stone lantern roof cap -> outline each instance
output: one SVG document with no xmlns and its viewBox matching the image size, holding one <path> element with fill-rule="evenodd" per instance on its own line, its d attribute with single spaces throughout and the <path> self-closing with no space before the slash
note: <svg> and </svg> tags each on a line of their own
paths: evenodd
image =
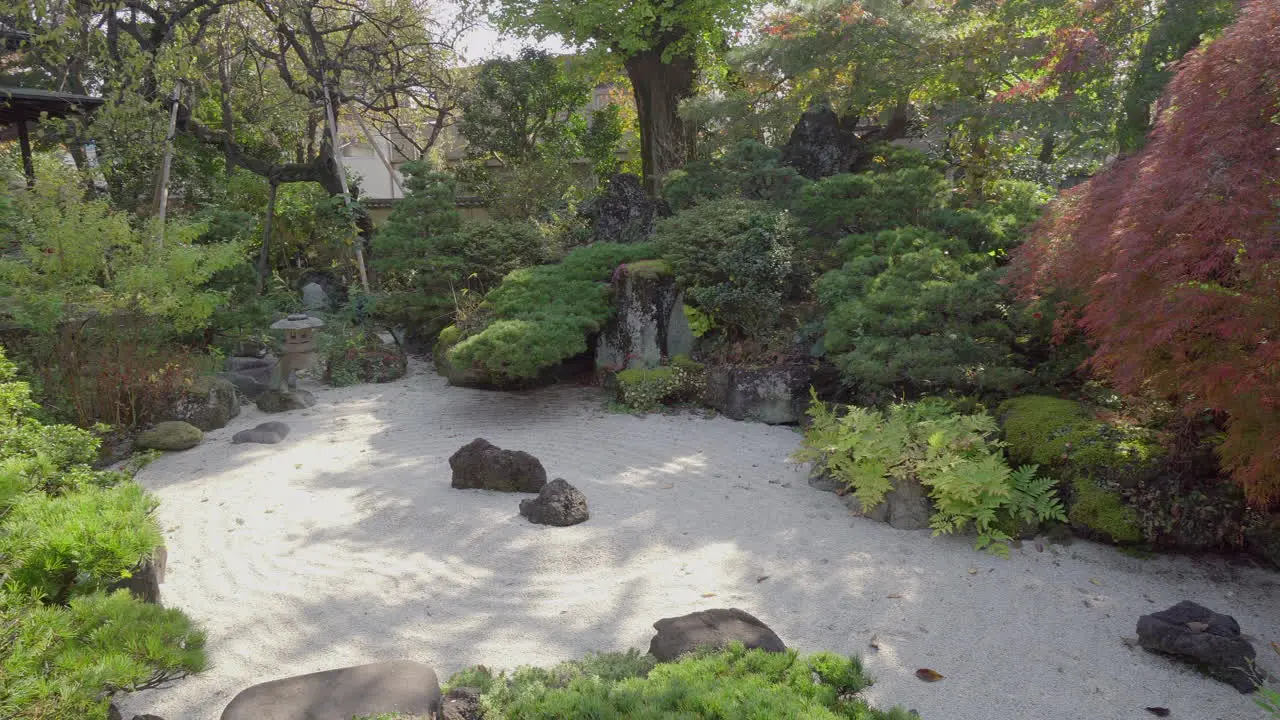
<svg viewBox="0 0 1280 720">
<path fill-rule="evenodd" d="M 304 314 L 290 314 L 285 318 L 277 321 L 269 327 L 273 329 L 290 330 L 304 329 L 320 327 L 324 325 L 323 320 Z"/>
</svg>

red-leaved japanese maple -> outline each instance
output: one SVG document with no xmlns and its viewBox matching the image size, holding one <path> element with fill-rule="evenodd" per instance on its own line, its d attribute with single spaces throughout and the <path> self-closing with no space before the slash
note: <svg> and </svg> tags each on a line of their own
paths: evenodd
<svg viewBox="0 0 1280 720">
<path fill-rule="evenodd" d="M 1229 426 L 1219 454 L 1255 506 L 1280 502 L 1280 1 L 1251 0 L 1221 37 L 1183 58 L 1161 101 L 1162 112 L 1144 148 L 1062 195 L 1014 258 L 1012 281 L 1028 297 L 1055 289 L 1076 292 L 1083 302 L 1077 320 L 1097 345 L 1090 363 L 1124 390 L 1152 390 L 1177 398 L 1189 410 L 1211 408 L 1227 412 Z"/>
</svg>

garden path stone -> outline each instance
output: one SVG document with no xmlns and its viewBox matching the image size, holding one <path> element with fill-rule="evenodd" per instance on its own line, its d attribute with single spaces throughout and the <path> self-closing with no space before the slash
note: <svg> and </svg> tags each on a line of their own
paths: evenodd
<svg viewBox="0 0 1280 720">
<path fill-rule="evenodd" d="M 315 404 L 315 398 L 308 390 L 294 389 L 286 392 L 272 389 L 265 392 L 257 399 L 256 404 L 259 410 L 268 413 L 283 412 L 308 408 Z"/>
<path fill-rule="evenodd" d="M 155 427 L 140 434 L 137 441 L 137 445 L 142 448 L 169 451 L 187 450 L 199 444 L 203 437 L 202 430 L 184 421 L 166 421 L 158 423 Z"/>
<path fill-rule="evenodd" d="M 232 444 L 252 443 L 261 444 L 277 444 L 281 442 L 288 436 L 290 429 L 285 423 L 277 421 L 271 421 L 257 425 L 253 428 L 237 432 L 232 438 Z"/>
<path fill-rule="evenodd" d="M 1183 601 L 1163 611 L 1141 616 L 1137 624 L 1139 643 L 1144 649 L 1167 654 L 1202 668 L 1210 675 L 1231 685 L 1244 694 L 1256 690 L 1256 680 L 1249 671 L 1257 654 L 1251 644 L 1241 636 L 1240 626 L 1233 617 L 1215 612 L 1194 602 Z"/>
<path fill-rule="evenodd" d="M 437 675 L 430 666 L 413 661 L 397 660 L 324 671 L 261 683 L 241 691 L 222 712 L 220 720 L 349 720 L 356 716 L 394 713 L 430 715 L 440 711 L 442 697 Z"/>
<path fill-rule="evenodd" d="M 764 623 L 749 613 L 737 608 L 719 608 L 694 612 L 683 616 L 660 619 L 652 625 L 657 631 L 650 644 L 649 653 L 659 660 L 665 662 L 674 661 L 682 655 L 704 647 L 724 648 L 734 641 L 740 641 L 748 649 L 762 649 L 769 652 L 784 652 L 787 648 L 781 639 Z"/>
<path fill-rule="evenodd" d="M 574 525 L 589 520 L 589 514 L 586 496 L 579 490 L 561 478 L 556 478 L 542 487 L 537 498 L 520 501 L 519 513 L 533 523 L 562 527 Z"/>
<path fill-rule="evenodd" d="M 545 469 L 538 459 L 526 452 L 500 449 L 482 438 L 477 438 L 461 448 L 448 459 L 452 472 L 451 487 L 459 489 L 481 489 L 514 492 L 537 493 L 547 484 Z"/>
</svg>

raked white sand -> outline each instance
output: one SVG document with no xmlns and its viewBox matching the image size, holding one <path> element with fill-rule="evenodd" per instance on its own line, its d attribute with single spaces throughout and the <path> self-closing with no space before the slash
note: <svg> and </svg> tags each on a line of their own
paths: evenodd
<svg viewBox="0 0 1280 720">
<path fill-rule="evenodd" d="M 163 602 L 186 612 L 208 630 L 209 670 L 166 687 L 118 699 L 125 718 L 149 711 L 171 720 L 214 720 L 239 689 L 275 678 L 400 657 L 432 663 L 443 678 L 467 665 L 549 664 L 596 650 L 647 648 L 655 619 L 713 607 L 740 607 L 764 620 L 793 648 L 861 654 L 877 680 L 868 695 L 876 704 L 916 708 L 926 720 L 1112 720 L 1150 718 L 1145 706 L 1163 706 L 1183 720 L 1257 720 L 1263 715 L 1250 698 L 1162 657 L 1125 646 L 1138 616 L 1188 598 L 1236 617 L 1272 673 L 1280 667 L 1268 643 L 1280 640 L 1280 573 L 1185 558 L 1134 559 L 1086 541 L 1038 552 L 1028 544 L 1005 561 L 972 550 L 970 538 L 936 538 L 853 517 L 834 495 L 812 489 L 787 457 L 800 439 L 795 429 L 684 415 L 639 417 L 608 413 L 599 390 L 562 386 L 517 394 L 450 388 L 424 364 L 414 363 L 409 376 L 395 383 L 315 390 L 316 407 L 279 416 L 293 431 L 280 446 L 231 445 L 232 433 L 269 419 L 251 406 L 191 451 L 166 455 L 144 470 L 138 479 L 162 499 L 159 513 L 170 555 Z M 450 489 L 449 455 L 476 436 L 537 455 L 551 477 L 563 477 L 587 494 L 592 519 L 569 529 L 531 525 L 516 512 L 521 495 Z M 946 675 L 939 683 L 923 683 L 913 673 L 927 667 Z"/>
</svg>

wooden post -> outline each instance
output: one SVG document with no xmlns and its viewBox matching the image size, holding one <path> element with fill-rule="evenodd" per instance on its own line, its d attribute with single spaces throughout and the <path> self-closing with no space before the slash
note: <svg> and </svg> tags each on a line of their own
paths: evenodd
<svg viewBox="0 0 1280 720">
<path fill-rule="evenodd" d="M 326 83 L 324 89 L 325 97 L 326 117 L 330 132 L 331 140 L 332 155 L 340 183 L 344 201 L 348 208 L 352 207 L 352 202 L 340 153 L 338 129 L 336 123 L 336 118 L 329 89 Z M 354 245 L 358 272 L 362 288 L 365 293 L 369 293 L 369 284 L 361 245 L 363 240 L 357 235 Z"/>
<path fill-rule="evenodd" d="M 165 142 L 159 190 L 158 203 L 159 232 L 158 237 L 158 247 L 163 247 L 167 204 L 168 186 L 171 164 L 173 143 L 176 132 L 176 125 L 181 89 L 181 80 L 176 80 L 172 96 L 172 104 L 168 131 Z"/>
<path fill-rule="evenodd" d="M 278 187 L 278 183 L 273 177 L 270 181 L 268 202 L 264 224 L 264 229 L 257 270 L 256 288 L 258 295 L 264 295 L 266 290 L 266 281 L 270 271 L 269 260 L 269 252 L 275 205 Z"/>
<path fill-rule="evenodd" d="M 18 133 L 23 164 L 24 171 L 28 187 L 34 187 L 35 181 L 35 174 L 31 147 L 27 124 L 27 118 L 25 110 L 19 108 L 17 120 Z"/>
<path fill-rule="evenodd" d="M 395 188 L 399 190 L 401 197 L 405 197 L 405 191 L 401 180 L 388 159 L 384 154 L 365 124 L 359 113 L 354 113 L 353 115 L 366 138 L 368 139 L 376 154 L 388 172 L 391 180 Z"/>
</svg>

